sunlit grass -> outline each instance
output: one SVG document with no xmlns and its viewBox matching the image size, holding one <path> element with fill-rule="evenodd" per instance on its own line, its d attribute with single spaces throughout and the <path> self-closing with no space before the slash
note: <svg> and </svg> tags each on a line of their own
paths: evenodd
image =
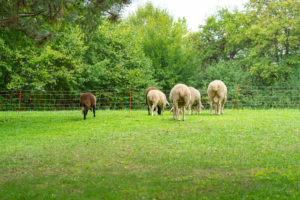
<svg viewBox="0 0 300 200">
<path fill-rule="evenodd" d="M 81 111 L 37 112 L 0 112 L 0 199 L 268 199 L 297 199 L 300 195 L 300 114 L 299 110 L 225 110 L 225 114 L 221 116 L 209 115 L 207 111 L 200 115 L 187 116 L 185 121 L 174 121 L 170 113 L 166 112 L 164 116 L 148 116 L 146 111 L 97 111 L 95 119 L 90 112 L 84 122 Z"/>
</svg>

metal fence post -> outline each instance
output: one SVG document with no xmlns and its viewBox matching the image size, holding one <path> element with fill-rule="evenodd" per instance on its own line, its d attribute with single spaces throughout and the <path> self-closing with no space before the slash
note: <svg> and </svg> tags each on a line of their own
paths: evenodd
<svg viewBox="0 0 300 200">
<path fill-rule="evenodd" d="M 234 110 L 234 107 L 237 94 L 239 87 L 239 85 L 237 85 L 237 87 L 235 95 L 233 102 L 232 110 Z"/>
<path fill-rule="evenodd" d="M 130 98 L 129 109 L 129 113 L 131 109 L 131 87 L 130 90 Z"/>
<path fill-rule="evenodd" d="M 22 90 L 20 90 L 19 97 L 19 101 L 18 114 L 20 113 L 21 103 L 21 98 Z"/>
</svg>

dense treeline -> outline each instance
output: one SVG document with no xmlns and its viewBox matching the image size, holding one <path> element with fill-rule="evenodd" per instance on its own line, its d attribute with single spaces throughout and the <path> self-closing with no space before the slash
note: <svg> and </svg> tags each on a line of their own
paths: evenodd
<svg viewBox="0 0 300 200">
<path fill-rule="evenodd" d="M 0 89 L 31 89 L 71 91 L 76 90 L 89 90 L 122 88 L 126 87 L 145 88 L 150 85 L 154 85 L 166 90 L 170 89 L 174 84 L 180 82 L 200 88 L 206 88 L 209 82 L 215 79 L 221 79 L 230 87 L 236 85 L 285 86 L 300 85 L 300 3 L 296 0 L 274 0 L 264 1 L 252 0 L 248 3 L 243 11 L 223 9 L 219 10 L 215 15 L 208 17 L 205 24 L 200 26 L 198 32 L 191 33 L 188 29 L 184 19 L 174 19 L 167 11 L 154 7 L 150 2 L 125 19 L 118 19 L 119 13 L 123 6 L 131 2 L 118 0 L 110 1 L 63 1 L 59 0 L 51 1 L 32 1 L 28 0 L 16 1 L 0 1 Z"/>
</svg>

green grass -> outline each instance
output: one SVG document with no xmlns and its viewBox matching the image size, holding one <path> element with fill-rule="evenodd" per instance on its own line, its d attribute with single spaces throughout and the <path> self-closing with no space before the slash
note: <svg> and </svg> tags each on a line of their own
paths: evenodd
<svg viewBox="0 0 300 200">
<path fill-rule="evenodd" d="M 300 193 L 300 110 L 225 110 L 225 114 L 221 116 L 209 115 L 207 110 L 199 116 L 187 116 L 185 121 L 173 121 L 172 116 L 168 111 L 164 116 L 149 117 L 146 111 L 97 111 L 95 119 L 90 112 L 85 122 L 80 111 L 40 112 L 22 112 L 18 115 L 14 112 L 0 112 L 0 199 L 158 199 L 294 199 L 299 199 Z"/>
</svg>

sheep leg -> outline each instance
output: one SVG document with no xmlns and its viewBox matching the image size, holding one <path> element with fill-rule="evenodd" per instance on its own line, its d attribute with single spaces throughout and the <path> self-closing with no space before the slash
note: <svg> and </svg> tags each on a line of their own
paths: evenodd
<svg viewBox="0 0 300 200">
<path fill-rule="evenodd" d="M 162 108 L 161 113 L 162 111 L 162 115 L 164 115 L 165 104 L 164 106 L 163 104 Z"/>
<path fill-rule="evenodd" d="M 149 103 L 149 108 L 151 116 L 153 116 L 153 114 L 154 106 L 152 104 L 152 107 Z"/>
<path fill-rule="evenodd" d="M 222 108 L 221 101 L 222 100 L 219 100 L 218 104 L 217 108 L 218 106 L 218 115 L 220 115 L 220 112 Z"/>
<path fill-rule="evenodd" d="M 96 108 L 94 104 L 93 107 L 93 111 L 94 117 L 96 117 L 95 112 Z"/>
<path fill-rule="evenodd" d="M 183 112 L 183 121 L 185 121 L 185 107 L 182 108 Z"/>
<path fill-rule="evenodd" d="M 157 111 L 158 115 L 161 115 L 161 107 L 159 106 L 157 106 Z"/>
<path fill-rule="evenodd" d="M 88 107 L 84 107 L 84 111 L 83 112 L 84 116 L 84 120 L 86 120 L 86 116 L 88 112 L 89 108 Z"/>
<path fill-rule="evenodd" d="M 86 116 L 88 113 L 89 109 L 87 107 L 86 112 Z"/>
<path fill-rule="evenodd" d="M 177 105 L 176 116 L 179 122 L 180 120 L 180 109 Z"/>
<path fill-rule="evenodd" d="M 218 112 L 218 103 L 214 103 L 215 105 L 214 104 L 215 108 L 215 114 L 219 113 Z"/>
<path fill-rule="evenodd" d="M 178 105 L 175 103 L 173 105 L 174 110 L 173 108 L 173 119 L 176 120 L 177 116 L 178 109 Z"/>
<path fill-rule="evenodd" d="M 224 107 L 225 101 L 225 97 L 222 101 L 221 106 L 221 114 L 223 114 Z"/>
<path fill-rule="evenodd" d="M 212 105 L 212 101 L 210 101 L 210 115 L 212 115 L 213 106 Z"/>
<path fill-rule="evenodd" d="M 177 118 L 176 113 L 176 109 L 174 105 L 173 109 L 174 107 L 173 112 L 173 119 L 176 120 L 176 116 Z"/>
<path fill-rule="evenodd" d="M 224 106 L 224 102 L 222 102 L 221 109 L 221 114 L 223 114 Z"/>
<path fill-rule="evenodd" d="M 198 106 L 198 111 L 200 115 L 201 113 L 201 101 Z"/>
<path fill-rule="evenodd" d="M 192 110 L 192 105 L 190 105 L 188 106 L 189 110 L 189 114 L 190 116 L 193 111 Z"/>
<path fill-rule="evenodd" d="M 223 115 L 224 105 L 224 103 L 222 101 L 221 108 L 221 115 Z"/>
<path fill-rule="evenodd" d="M 150 113 L 149 104 L 147 107 L 148 111 L 148 115 L 150 115 Z"/>
<path fill-rule="evenodd" d="M 198 108 L 198 113 L 201 114 L 201 107 L 202 105 L 200 100 L 199 99 Z"/>
<path fill-rule="evenodd" d="M 153 106 L 153 111 L 155 114 L 156 117 L 158 114 L 158 108 L 157 103 L 155 103 L 151 106 Z M 155 111 L 157 112 L 154 112 Z M 153 116 L 153 115 L 152 114 L 152 116 Z"/>
</svg>

